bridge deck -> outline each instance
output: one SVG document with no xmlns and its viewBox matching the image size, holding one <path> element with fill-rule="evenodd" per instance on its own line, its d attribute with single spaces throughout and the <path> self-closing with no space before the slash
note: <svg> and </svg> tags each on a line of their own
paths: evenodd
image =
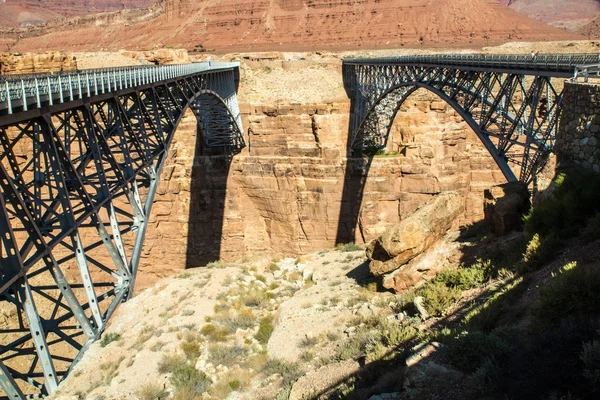
<svg viewBox="0 0 600 400">
<path fill-rule="evenodd" d="M 82 70 L 67 72 L 0 76 L 0 126 L 19 120 L 31 118 L 31 114 L 39 113 L 43 107 L 54 107 L 58 110 L 65 108 L 59 106 L 64 104 L 69 108 L 73 107 L 72 101 L 91 101 L 100 100 L 102 96 L 110 96 L 136 90 L 143 87 L 161 82 L 166 82 L 186 76 L 201 73 L 230 69 L 239 67 L 239 63 L 208 63 L 204 62 L 181 65 L 149 66 L 141 66 Z"/>
<path fill-rule="evenodd" d="M 441 55 L 410 56 L 379 58 L 355 58 L 343 60 L 344 64 L 365 65 L 399 65 L 429 67 L 443 67 L 465 70 L 499 72 L 504 73 L 515 73 L 527 75 L 573 78 L 578 67 L 583 65 L 600 64 L 600 54 L 545 54 L 536 56 L 520 54 L 501 55 L 489 54 L 443 54 Z"/>
</svg>

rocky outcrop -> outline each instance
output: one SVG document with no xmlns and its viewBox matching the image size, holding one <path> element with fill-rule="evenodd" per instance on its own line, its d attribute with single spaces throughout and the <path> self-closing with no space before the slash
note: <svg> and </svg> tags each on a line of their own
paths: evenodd
<svg viewBox="0 0 600 400">
<path fill-rule="evenodd" d="M 450 229 L 454 221 L 464 210 L 464 202 L 461 196 L 455 192 L 446 192 L 439 195 L 418 209 L 414 213 L 397 224 L 391 227 L 379 238 L 370 243 L 367 249 L 367 257 L 371 260 L 369 268 L 371 273 L 378 277 L 396 270 L 420 254 L 426 251 Z"/>
<path fill-rule="evenodd" d="M 484 204 L 485 222 L 488 229 L 498 236 L 502 236 L 512 231 L 518 231 L 522 229 L 523 221 L 523 217 L 528 211 L 531 205 L 529 192 L 527 186 L 521 182 L 510 182 L 505 184 L 494 186 L 484 192 L 485 199 Z"/>
<path fill-rule="evenodd" d="M 120 52 L 123 56 L 139 60 L 142 60 L 146 63 L 158 65 L 173 64 L 186 64 L 191 62 L 187 49 L 157 49 L 159 50 L 143 51 L 128 51 Z"/>
<path fill-rule="evenodd" d="M 16 53 L 0 53 L 0 74 L 17 74 L 36 73 L 58 71 L 72 71 L 77 69 L 77 62 L 74 57 L 58 52 L 48 52 L 43 54 L 29 53 L 22 54 Z"/>
</svg>

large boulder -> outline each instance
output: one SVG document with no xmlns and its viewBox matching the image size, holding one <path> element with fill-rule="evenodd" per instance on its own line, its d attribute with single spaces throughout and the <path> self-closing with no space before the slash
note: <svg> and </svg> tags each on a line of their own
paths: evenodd
<svg viewBox="0 0 600 400">
<path fill-rule="evenodd" d="M 530 195 L 527 186 L 521 182 L 510 182 L 503 184 L 494 186 L 484 191 L 484 208 L 485 222 L 488 229 L 498 236 L 502 236 L 512 231 L 518 231 L 522 229 L 523 217 L 528 211 L 530 207 Z"/>
<path fill-rule="evenodd" d="M 419 208 L 411 215 L 388 229 L 382 236 L 370 243 L 367 249 L 367 257 L 371 260 L 370 271 L 376 276 L 382 276 L 397 269 L 428 249 L 442 237 L 451 227 L 453 222 L 464 210 L 463 198 L 457 192 L 443 192 Z"/>
</svg>

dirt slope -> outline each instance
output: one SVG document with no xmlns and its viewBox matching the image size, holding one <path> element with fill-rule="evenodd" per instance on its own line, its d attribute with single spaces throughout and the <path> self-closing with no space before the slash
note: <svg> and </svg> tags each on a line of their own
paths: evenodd
<svg viewBox="0 0 600 400">
<path fill-rule="evenodd" d="M 327 48 L 339 49 L 360 47 L 379 48 L 420 45 L 447 47 L 468 43 L 477 44 L 499 43 L 509 40 L 556 40 L 573 38 L 573 35 L 532 20 L 509 9 L 495 0 L 371 0 L 353 1 L 331 0 L 212 0 L 204 2 L 193 2 L 189 0 L 171 0 L 166 2 L 164 12 L 155 19 L 138 23 L 116 23 L 100 26 L 92 23 L 66 25 L 42 36 L 17 39 L 12 51 L 85 50 L 164 47 L 169 46 L 192 48 L 199 45 L 222 52 L 249 50 L 293 50 Z"/>
</svg>

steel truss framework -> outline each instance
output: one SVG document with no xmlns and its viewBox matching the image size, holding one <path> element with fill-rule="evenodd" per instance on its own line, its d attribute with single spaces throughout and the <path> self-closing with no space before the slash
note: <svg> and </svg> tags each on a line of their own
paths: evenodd
<svg viewBox="0 0 600 400">
<path fill-rule="evenodd" d="M 513 61 L 517 67 L 511 70 L 511 57 L 496 56 L 496 61 L 490 56 L 461 57 L 443 56 L 443 60 L 432 57 L 420 57 L 418 61 L 409 58 L 362 60 L 345 60 L 344 65 L 344 78 L 346 90 L 353 101 L 351 121 L 351 153 L 360 153 L 368 149 L 379 149 L 385 147 L 394 119 L 404 101 L 419 88 L 424 88 L 436 94 L 454 108 L 475 132 L 509 181 L 518 180 L 511 164 L 518 166 L 519 180 L 529 184 L 535 179 L 536 171 L 542 167 L 553 150 L 561 109 L 562 87 L 558 88 L 551 78 L 572 76 L 576 66 L 566 63 L 549 65 L 521 56 Z M 502 68 L 494 66 L 499 58 L 502 62 Z M 582 55 L 582 60 L 591 57 Z"/>
<path fill-rule="evenodd" d="M 146 229 L 161 170 L 178 124 L 188 106 L 195 113 L 205 150 L 210 153 L 233 154 L 244 146 L 236 95 L 237 67 L 198 73 L 118 92 L 76 100 L 62 104 L 0 118 L 0 313 L 8 318 L 0 319 L 0 386 L 6 398 L 20 399 L 52 393 L 93 341 L 99 336 L 118 305 L 132 295 Z"/>
</svg>

